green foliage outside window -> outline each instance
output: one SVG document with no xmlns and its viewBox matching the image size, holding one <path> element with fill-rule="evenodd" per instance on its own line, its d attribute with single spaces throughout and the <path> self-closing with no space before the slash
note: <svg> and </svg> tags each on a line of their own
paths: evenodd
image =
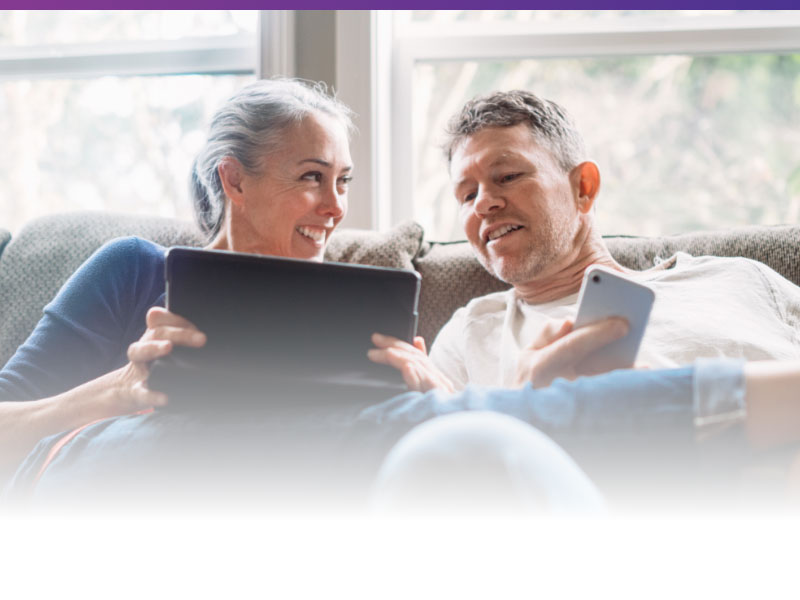
<svg viewBox="0 0 800 600">
<path fill-rule="evenodd" d="M 800 54 L 734 54 L 714 56 L 677 55 L 529 60 L 510 62 L 431 63 L 418 65 L 415 72 L 416 211 L 426 228 L 441 238 L 459 238 L 455 206 L 437 144 L 447 118 L 469 97 L 494 90 L 524 88 L 561 103 L 573 115 L 586 139 L 591 157 L 600 165 L 603 181 L 597 214 L 604 233 L 656 235 L 750 224 L 796 223 L 800 217 Z"/>
</svg>

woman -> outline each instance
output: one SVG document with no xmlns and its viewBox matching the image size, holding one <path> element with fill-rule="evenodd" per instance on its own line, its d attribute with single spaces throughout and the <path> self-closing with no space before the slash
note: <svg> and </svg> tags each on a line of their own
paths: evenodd
<svg viewBox="0 0 800 600">
<path fill-rule="evenodd" d="M 146 387 L 151 361 L 169 354 L 176 345 L 199 347 L 205 343 L 205 336 L 186 320 L 164 309 L 164 248 L 142 239 L 128 238 L 106 244 L 77 271 L 47 308 L 37 328 L 0 372 L 0 399 L 18 402 L 0 402 L 0 479 L 37 443 L 38 439 L 94 421 L 165 405 L 167 397 Z M 352 126 L 349 109 L 326 93 L 323 87 L 287 80 L 264 80 L 251 84 L 232 97 L 214 116 L 206 145 L 193 164 L 191 188 L 197 220 L 209 237 L 208 248 L 321 261 L 330 236 L 345 215 L 352 168 L 348 142 Z"/>
</svg>

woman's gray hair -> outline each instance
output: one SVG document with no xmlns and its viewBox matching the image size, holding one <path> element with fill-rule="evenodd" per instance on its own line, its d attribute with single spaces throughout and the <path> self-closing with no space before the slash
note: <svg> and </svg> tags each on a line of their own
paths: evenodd
<svg viewBox="0 0 800 600">
<path fill-rule="evenodd" d="M 541 98 L 530 92 L 522 90 L 514 90 L 475 97 L 466 103 L 462 110 L 448 121 L 444 150 L 449 164 L 458 145 L 465 139 L 487 127 L 512 127 L 524 122 L 531 131 L 535 139 L 547 147 L 563 170 L 567 172 L 587 159 L 584 141 L 566 110 L 555 102 Z"/>
<path fill-rule="evenodd" d="M 280 148 L 286 128 L 301 121 L 314 112 L 321 112 L 341 120 L 349 138 L 353 130 L 352 111 L 328 92 L 326 84 L 287 79 L 257 80 L 240 90 L 218 110 L 212 120 L 206 144 L 195 159 L 192 166 L 190 186 L 196 220 L 203 231 L 212 239 L 221 228 L 225 212 L 225 195 L 218 169 L 223 160 L 230 157 L 235 158 L 248 173 L 257 174 L 261 171 L 263 156 Z"/>
</svg>

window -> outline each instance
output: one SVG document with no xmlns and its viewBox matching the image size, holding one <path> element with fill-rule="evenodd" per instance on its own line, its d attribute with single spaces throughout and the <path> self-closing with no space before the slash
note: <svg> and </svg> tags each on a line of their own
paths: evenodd
<svg viewBox="0 0 800 600">
<path fill-rule="evenodd" d="M 440 147 L 445 121 L 474 95 L 500 89 L 525 88 L 557 101 L 569 110 L 586 140 L 591 157 L 599 163 L 603 179 L 597 214 L 602 232 L 657 235 L 748 224 L 795 223 L 800 215 L 800 145 L 796 140 L 800 125 L 800 11 L 396 11 L 393 16 L 392 219 L 415 218 L 433 239 L 457 239 L 462 237 Z"/>
<path fill-rule="evenodd" d="M 82 209 L 99 209 L 191 218 L 187 177 L 192 159 L 205 140 L 206 127 L 215 109 L 238 88 L 256 77 L 258 11 L 0 11 L 0 115 L 0 227 L 15 231 L 27 220 L 48 213 Z"/>
</svg>

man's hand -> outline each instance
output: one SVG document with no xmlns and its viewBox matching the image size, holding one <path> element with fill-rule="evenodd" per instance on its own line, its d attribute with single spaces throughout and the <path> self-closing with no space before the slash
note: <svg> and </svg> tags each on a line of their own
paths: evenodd
<svg viewBox="0 0 800 600">
<path fill-rule="evenodd" d="M 573 330 L 574 322 L 568 319 L 562 321 L 552 320 L 548 321 L 532 344 L 521 353 L 518 361 L 516 383 L 519 387 L 530 381 L 537 388 L 549 386 L 555 378 L 574 379 L 582 375 L 594 375 L 616 368 L 630 367 L 634 365 L 617 365 L 613 366 L 603 363 L 601 351 L 597 356 L 592 356 L 596 351 L 626 335 L 628 331 L 628 325 L 625 319 L 615 317 L 607 319 Z"/>
<path fill-rule="evenodd" d="M 406 384 L 410 390 L 423 392 L 436 388 L 451 393 L 455 391 L 455 386 L 432 362 L 427 354 L 424 338 L 418 336 L 414 338 L 413 345 L 393 337 L 375 333 L 371 338 L 376 347 L 368 351 L 368 358 L 374 362 L 392 366 L 400 371 Z"/>
</svg>

